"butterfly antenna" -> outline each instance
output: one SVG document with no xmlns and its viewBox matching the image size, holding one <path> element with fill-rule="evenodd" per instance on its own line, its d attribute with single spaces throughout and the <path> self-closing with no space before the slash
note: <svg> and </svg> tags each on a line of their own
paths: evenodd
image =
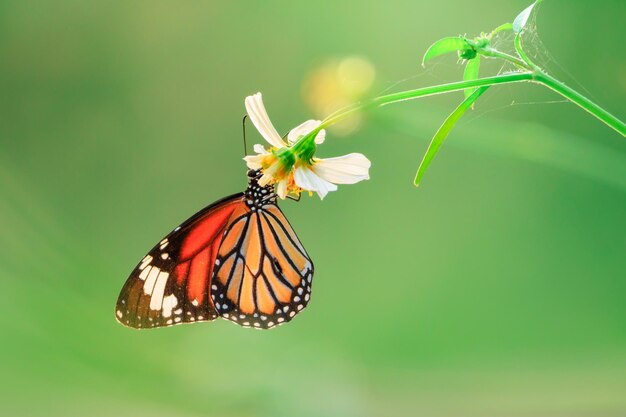
<svg viewBox="0 0 626 417">
<path fill-rule="evenodd" d="M 246 121 L 248 117 L 247 113 L 246 116 L 245 114 L 242 121 L 243 137 L 244 154 L 244 158 L 247 154 L 246 132 Z"/>
</svg>

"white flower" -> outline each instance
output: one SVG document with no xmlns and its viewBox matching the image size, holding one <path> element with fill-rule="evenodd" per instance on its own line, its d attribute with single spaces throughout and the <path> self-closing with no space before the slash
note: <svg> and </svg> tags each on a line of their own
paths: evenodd
<svg viewBox="0 0 626 417">
<path fill-rule="evenodd" d="M 323 199 L 328 192 L 337 190 L 336 184 L 353 184 L 369 178 L 370 161 L 363 155 L 359 153 L 353 153 L 338 157 L 325 159 L 312 157 L 306 159 L 292 149 L 298 140 L 320 126 L 321 120 L 308 120 L 291 130 L 287 135 L 287 142 L 280 136 L 272 124 L 263 104 L 261 92 L 245 98 L 246 110 L 252 122 L 259 132 L 272 147 L 268 151 L 261 145 L 255 145 L 254 150 L 258 155 L 245 156 L 249 169 L 262 169 L 263 175 L 259 181 L 262 186 L 275 182 L 277 195 L 284 199 L 290 193 L 298 193 L 303 190 L 315 192 Z M 326 132 L 322 129 L 316 135 L 314 141 L 318 145 L 324 142 Z"/>
</svg>

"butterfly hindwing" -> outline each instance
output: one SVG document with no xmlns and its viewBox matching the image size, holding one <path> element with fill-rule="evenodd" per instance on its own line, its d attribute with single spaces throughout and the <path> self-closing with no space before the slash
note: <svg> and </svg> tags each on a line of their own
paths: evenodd
<svg viewBox="0 0 626 417">
<path fill-rule="evenodd" d="M 211 288 L 211 295 L 218 314 L 225 318 L 245 327 L 270 328 L 289 321 L 307 305 L 310 299 L 313 270 L 313 263 L 287 220 L 275 203 L 271 203 L 250 208 L 249 214 L 231 223 L 226 230 L 217 255 L 214 275 Z"/>
<path fill-rule="evenodd" d="M 241 193 L 221 200 L 203 209 L 180 226 L 162 240 L 143 258 L 130 275 L 120 294 L 116 307 L 116 317 L 119 322 L 129 327 L 138 328 L 150 328 L 166 326 L 189 322 L 214 320 L 218 315 L 210 298 L 209 289 L 215 261 L 223 233 L 234 216 L 246 210 Z"/>
</svg>

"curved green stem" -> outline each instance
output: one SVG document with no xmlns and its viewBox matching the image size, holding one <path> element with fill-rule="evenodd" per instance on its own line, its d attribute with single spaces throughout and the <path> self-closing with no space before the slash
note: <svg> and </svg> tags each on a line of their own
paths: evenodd
<svg viewBox="0 0 626 417">
<path fill-rule="evenodd" d="M 518 33 L 515 38 L 514 41 L 514 46 L 516 50 L 516 51 L 522 60 L 527 64 L 527 68 L 528 68 L 535 71 L 540 71 L 540 68 L 535 64 L 533 62 L 528 56 L 523 49 L 521 43 L 521 33 Z"/>
<path fill-rule="evenodd" d="M 500 32 L 508 30 L 512 30 L 512 23 L 506 23 L 501 25 L 496 28 L 489 34 L 488 39 L 491 40 L 494 36 Z"/>
<path fill-rule="evenodd" d="M 520 68 L 524 70 L 530 71 L 535 70 L 525 62 L 513 56 L 497 50 L 490 48 L 483 48 L 478 50 L 478 53 L 486 56 L 496 58 L 500 58 L 507 61 L 512 63 Z"/>
<path fill-rule="evenodd" d="M 320 126 L 308 135 L 299 140 L 304 140 L 308 137 L 314 137 L 321 130 L 346 118 L 354 113 L 368 109 L 374 108 L 427 96 L 437 95 L 449 92 L 462 90 L 472 87 L 478 87 L 518 82 L 523 81 L 531 81 L 533 78 L 533 74 L 529 72 L 514 73 L 465 81 L 451 83 L 399 92 L 373 98 L 355 106 L 350 106 L 341 111 L 337 112 L 331 117 L 325 119 Z"/>
<path fill-rule="evenodd" d="M 616 117 L 573 89 L 540 70 L 531 71 L 482 78 L 404 91 L 376 97 L 366 101 L 352 105 L 340 110 L 323 120 L 320 126 L 298 140 L 293 147 L 298 148 L 308 141 L 312 141 L 320 130 L 324 129 L 360 111 L 423 97 L 441 94 L 454 91 L 458 91 L 473 87 L 479 87 L 510 83 L 531 81 L 545 86 L 560 94 L 592 115 L 622 135 L 626 137 L 626 125 Z"/>
<path fill-rule="evenodd" d="M 549 75 L 541 71 L 536 71 L 533 77 L 533 81 L 542 84 L 563 96 L 589 113 L 622 135 L 626 137 L 626 125 L 616 117 L 581 94 Z"/>
<path fill-rule="evenodd" d="M 463 58 L 476 59 L 468 73 L 469 63 L 464 76 L 465 81 L 451 83 L 388 94 L 357 103 L 341 109 L 326 117 L 319 126 L 298 140 L 293 146 L 293 151 L 302 158 L 311 159 L 315 149 L 314 139 L 320 131 L 360 111 L 423 97 L 463 90 L 472 92 L 465 99 L 444 122 L 433 138 L 416 174 L 415 184 L 418 185 L 425 171 L 433 159 L 439 148 L 458 120 L 491 85 L 521 82 L 531 82 L 543 85 L 551 89 L 586 111 L 626 138 L 626 125 L 616 117 L 578 92 L 546 73 L 531 60 L 522 48 L 521 37 L 524 26 L 533 6 L 542 0 L 538 0 L 516 17 L 514 24 L 502 24 L 486 37 L 484 35 L 471 41 L 464 38 L 445 38 L 432 45 L 425 55 L 424 62 L 436 55 L 458 49 L 459 56 Z M 504 60 L 514 65 L 522 71 L 519 72 L 483 78 L 471 79 L 477 75 L 478 61 L 481 55 Z M 513 29 L 517 32 L 514 41 L 517 57 L 490 47 L 490 42 L 492 37 L 498 32 Z M 434 53 L 435 46 L 442 46 L 444 42 L 455 41 Z M 475 54 L 465 56 L 468 45 Z"/>
<path fill-rule="evenodd" d="M 385 105 L 397 103 L 422 97 L 436 95 L 454 91 L 459 91 L 473 87 L 479 87 L 526 81 L 532 81 L 533 77 L 533 73 L 529 72 L 502 74 L 501 75 L 445 84 L 394 93 L 373 98 L 363 102 L 348 106 L 334 113 L 330 116 L 323 120 L 319 126 L 298 140 L 293 146 L 294 152 L 298 152 L 310 145 L 318 133 L 322 130 L 356 113 L 367 109 L 381 107 Z"/>
</svg>

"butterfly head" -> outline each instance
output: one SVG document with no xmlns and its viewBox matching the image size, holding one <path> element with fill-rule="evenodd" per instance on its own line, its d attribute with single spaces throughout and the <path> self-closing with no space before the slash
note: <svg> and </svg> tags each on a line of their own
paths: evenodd
<svg viewBox="0 0 626 417">
<path fill-rule="evenodd" d="M 246 191 L 244 192 L 246 205 L 252 209 L 253 211 L 259 209 L 263 206 L 269 204 L 276 204 L 277 198 L 273 184 L 269 184 L 265 186 L 261 186 L 258 182 L 262 175 L 261 170 L 254 170 L 252 169 L 247 171 L 248 181 L 248 185 Z"/>
</svg>

